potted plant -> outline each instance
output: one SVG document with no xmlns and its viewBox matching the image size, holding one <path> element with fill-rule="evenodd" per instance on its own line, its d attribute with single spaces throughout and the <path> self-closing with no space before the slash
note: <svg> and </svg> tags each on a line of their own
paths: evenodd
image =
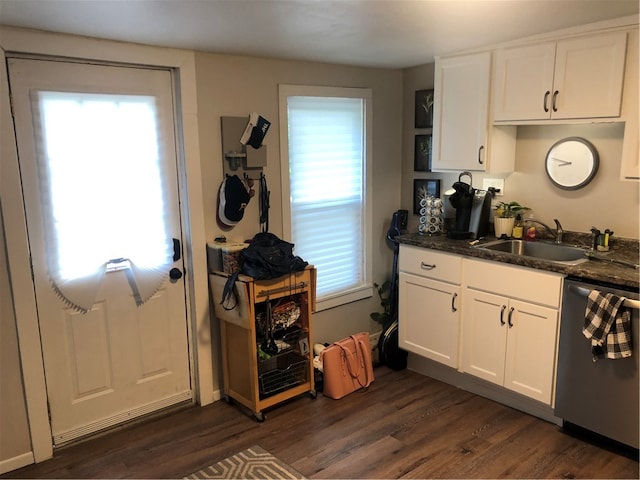
<svg viewBox="0 0 640 480">
<path fill-rule="evenodd" d="M 494 219 L 495 236 L 500 238 L 504 235 L 508 237 L 511 237 L 514 225 L 516 215 L 522 212 L 531 209 L 515 201 L 510 202 L 500 202 L 495 206 L 496 212 Z"/>
<path fill-rule="evenodd" d="M 383 309 L 383 312 L 374 312 L 370 313 L 370 317 L 377 322 L 383 327 L 387 325 L 389 321 L 391 313 L 391 283 L 388 279 L 380 285 L 374 282 L 374 287 L 376 288 L 378 295 L 380 299 L 380 303 Z"/>
<path fill-rule="evenodd" d="M 391 281 L 387 280 L 380 284 L 374 283 L 377 292 L 380 300 L 380 304 L 383 310 L 382 312 L 371 312 L 369 317 L 381 325 L 381 330 L 384 330 L 389 324 L 391 317 L 391 294 L 392 296 L 391 287 Z M 372 349 L 372 361 L 375 366 L 380 363 L 380 353 L 378 349 L 378 343 L 375 342 L 371 345 Z"/>
</svg>

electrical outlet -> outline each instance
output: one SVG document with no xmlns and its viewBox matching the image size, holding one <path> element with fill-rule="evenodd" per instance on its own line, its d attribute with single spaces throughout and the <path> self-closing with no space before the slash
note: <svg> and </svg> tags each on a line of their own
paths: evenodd
<svg viewBox="0 0 640 480">
<path fill-rule="evenodd" d="M 488 190 L 492 186 L 497 191 L 495 195 L 498 196 L 504 196 L 504 179 L 484 178 L 483 181 L 483 190 Z"/>
</svg>

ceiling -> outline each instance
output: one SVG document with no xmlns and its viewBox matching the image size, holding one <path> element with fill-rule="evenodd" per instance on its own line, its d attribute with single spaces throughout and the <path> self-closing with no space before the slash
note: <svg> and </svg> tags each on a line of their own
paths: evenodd
<svg viewBox="0 0 640 480">
<path fill-rule="evenodd" d="M 405 68 L 432 62 L 435 56 L 511 40 L 564 28 L 639 13 L 639 0 L 0 0 L 0 24 L 138 43 L 213 52 L 386 68 Z"/>
</svg>

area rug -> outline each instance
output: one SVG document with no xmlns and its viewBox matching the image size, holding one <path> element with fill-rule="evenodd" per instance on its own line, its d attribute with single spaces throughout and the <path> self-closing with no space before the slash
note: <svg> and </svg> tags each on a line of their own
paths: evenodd
<svg viewBox="0 0 640 480">
<path fill-rule="evenodd" d="M 305 479 L 300 473 L 257 445 L 247 449 L 190 475 L 184 478 L 191 479 Z"/>
</svg>

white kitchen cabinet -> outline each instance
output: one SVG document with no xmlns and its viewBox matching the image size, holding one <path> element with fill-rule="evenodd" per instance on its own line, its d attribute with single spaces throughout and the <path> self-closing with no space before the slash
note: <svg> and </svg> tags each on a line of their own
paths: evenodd
<svg viewBox="0 0 640 480">
<path fill-rule="evenodd" d="M 639 134 L 640 126 L 638 121 L 639 115 L 639 82 L 638 78 L 639 72 L 639 59 L 638 30 L 637 28 L 629 32 L 627 50 L 627 60 L 625 68 L 624 92 L 621 118 L 625 121 L 624 139 L 621 163 L 620 180 L 631 180 L 636 181 L 640 180 L 640 145 Z"/>
<path fill-rule="evenodd" d="M 540 120 L 557 120 L 620 117 L 627 37 L 627 32 L 608 33 L 578 37 L 540 44 L 499 49 L 496 53 L 493 87 L 493 119 L 497 122 Z"/>
<path fill-rule="evenodd" d="M 461 277 L 461 257 L 416 247 L 400 245 L 399 266 L 399 346 L 406 350 L 454 368 L 458 367 Z"/>
<path fill-rule="evenodd" d="M 433 157 L 432 171 L 512 171 L 515 153 L 515 129 L 508 128 L 490 127 L 489 116 L 491 55 L 490 51 L 475 54 L 435 59 L 434 96 Z"/>
<path fill-rule="evenodd" d="M 552 398 L 559 310 L 512 299 L 498 295 L 467 288 L 464 293 L 464 319 L 462 341 L 462 371 L 499 385 L 550 405 Z"/>
<path fill-rule="evenodd" d="M 461 370 L 465 372 L 550 405 L 553 401 L 555 362 L 557 350 L 557 337 L 562 275 L 472 259 L 464 259 L 465 285 L 463 292 L 463 315 L 461 323 Z"/>
</svg>

